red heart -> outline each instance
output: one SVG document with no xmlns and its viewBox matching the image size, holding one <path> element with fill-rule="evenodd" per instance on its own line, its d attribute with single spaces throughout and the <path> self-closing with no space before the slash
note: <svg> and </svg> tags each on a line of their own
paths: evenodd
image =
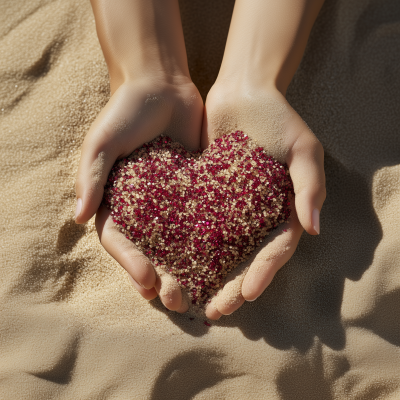
<svg viewBox="0 0 400 400">
<path fill-rule="evenodd" d="M 162 136 L 136 150 L 128 157 L 119 161 L 113 166 L 105 190 L 104 201 L 119 228 L 155 265 L 159 265 L 175 277 L 180 286 L 188 292 L 193 304 L 202 305 L 222 286 L 225 276 L 249 256 L 274 227 L 289 219 L 290 213 L 289 197 L 294 191 L 287 167 L 270 157 L 242 132 L 237 131 L 218 139 L 203 152 L 189 152 L 169 138 Z"/>
</svg>

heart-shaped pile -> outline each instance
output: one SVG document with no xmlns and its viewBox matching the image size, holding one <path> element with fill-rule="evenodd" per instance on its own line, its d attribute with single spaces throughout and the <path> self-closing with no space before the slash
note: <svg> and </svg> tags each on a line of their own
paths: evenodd
<svg viewBox="0 0 400 400">
<path fill-rule="evenodd" d="M 241 132 L 237 131 L 216 140 L 203 152 L 189 152 L 181 145 L 164 136 L 158 138 L 136 150 L 128 157 L 119 161 L 113 166 L 105 189 L 104 202 L 122 233 L 138 247 L 155 265 L 159 265 L 175 278 L 181 287 L 187 291 L 193 303 L 200 306 L 205 304 L 215 292 L 222 288 L 225 276 L 249 256 L 273 228 L 288 220 L 290 213 L 290 197 L 293 193 L 293 188 L 287 167 L 267 155 L 263 149 Z"/>
</svg>

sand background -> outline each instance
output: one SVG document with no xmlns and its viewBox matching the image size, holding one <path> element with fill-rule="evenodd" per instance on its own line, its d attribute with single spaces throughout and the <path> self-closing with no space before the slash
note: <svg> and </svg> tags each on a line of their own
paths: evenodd
<svg viewBox="0 0 400 400">
<path fill-rule="evenodd" d="M 400 233 L 400 3 L 396 0 L 327 0 L 314 27 L 303 61 L 288 91 L 288 99 L 320 139 L 326 151 L 327 199 L 321 215 L 321 236 L 303 236 L 295 254 L 266 291 L 255 303 L 248 303 L 232 315 L 206 327 L 203 319 L 189 320 L 188 316 L 166 311 L 158 300 L 147 303 L 129 285 L 126 274 L 100 246 L 92 220 L 84 226 L 74 225 L 74 180 L 84 134 L 109 97 L 107 71 L 96 35 L 89 1 L 1 0 L 0 5 L 0 312 L 0 399 L 155 399 L 311 399 L 400 399 Z M 180 1 L 191 74 L 204 97 L 217 76 L 233 5 L 231 0 Z"/>
</svg>

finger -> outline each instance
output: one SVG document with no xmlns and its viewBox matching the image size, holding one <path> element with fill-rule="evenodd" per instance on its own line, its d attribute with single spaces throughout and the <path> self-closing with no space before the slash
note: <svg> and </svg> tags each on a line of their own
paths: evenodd
<svg viewBox="0 0 400 400">
<path fill-rule="evenodd" d="M 76 182 L 76 190 L 77 204 L 75 216 L 76 223 L 83 223 L 89 220 L 96 212 L 102 200 L 104 189 L 110 170 L 117 159 L 129 155 L 133 150 L 162 133 L 164 128 L 171 113 L 171 104 L 160 100 L 148 101 L 148 94 L 142 93 L 140 87 L 130 88 L 124 85 L 119 88 L 99 115 L 86 136 L 81 151 L 81 157 Z"/>
<path fill-rule="evenodd" d="M 183 296 L 182 297 L 182 299 L 180 307 L 176 310 L 179 313 L 184 313 L 188 311 L 189 307 L 189 302 L 187 301 L 188 299 Z M 181 293 L 182 294 L 182 290 Z"/>
<path fill-rule="evenodd" d="M 216 300 L 216 305 L 218 312 L 224 315 L 230 315 L 244 304 L 245 300 L 241 293 L 241 288 L 243 280 L 238 281 L 232 281 L 227 284 L 221 292 L 220 296 Z"/>
<path fill-rule="evenodd" d="M 271 282 L 276 273 L 292 256 L 299 242 L 303 229 L 295 213 L 292 214 L 289 224 L 285 224 L 280 228 L 281 232 L 277 235 L 263 248 L 259 251 L 252 261 L 244 279 L 242 287 L 242 294 L 245 300 L 250 301 L 256 300 L 263 292 Z"/>
<path fill-rule="evenodd" d="M 85 223 L 95 214 L 101 203 L 103 197 L 104 189 L 108 175 L 119 153 L 114 153 L 106 150 L 100 151 L 90 149 L 90 146 L 84 144 L 82 148 L 82 154 L 80 162 L 76 184 L 76 194 L 77 200 L 76 204 L 75 219 L 75 223 Z"/>
<path fill-rule="evenodd" d="M 157 293 L 154 287 L 150 289 L 145 289 L 134 280 L 131 275 L 128 275 L 128 277 L 129 281 L 132 285 L 139 293 L 143 298 L 149 301 L 152 300 L 157 297 L 158 294 Z"/>
<path fill-rule="evenodd" d="M 110 216 L 110 211 L 105 206 L 101 206 L 96 215 L 96 227 L 101 243 L 107 252 L 128 272 L 137 283 L 147 289 L 153 288 L 156 282 L 156 276 L 153 265 L 147 257 L 137 249 L 137 247 L 120 232 Z"/>
<path fill-rule="evenodd" d="M 182 295 L 180 287 L 176 281 L 172 276 L 168 274 L 159 267 L 156 267 L 157 273 L 155 288 L 159 296 L 161 301 L 165 307 L 172 311 L 176 311 L 184 309 L 184 307 L 182 304 Z"/>
<path fill-rule="evenodd" d="M 321 144 L 310 130 L 305 130 L 297 139 L 289 151 L 287 161 L 293 183 L 295 195 L 295 206 L 299 220 L 306 232 L 312 235 L 316 235 L 320 233 L 320 212 L 326 197 L 324 163 L 324 152 Z"/>
<path fill-rule="evenodd" d="M 207 318 L 211 320 L 218 320 L 222 315 L 218 310 L 216 307 L 215 302 L 211 301 L 206 307 L 205 312 Z"/>
<path fill-rule="evenodd" d="M 240 307 L 245 301 L 245 300 L 242 294 L 242 284 L 246 274 L 245 270 L 242 268 L 238 268 L 230 275 L 223 288 L 218 294 L 211 302 L 211 306 L 215 307 L 221 315 L 230 315 Z"/>
</svg>

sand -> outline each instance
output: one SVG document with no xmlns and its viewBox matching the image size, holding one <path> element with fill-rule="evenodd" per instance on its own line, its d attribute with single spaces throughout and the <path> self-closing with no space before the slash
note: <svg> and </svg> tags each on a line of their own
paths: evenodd
<svg viewBox="0 0 400 400">
<path fill-rule="evenodd" d="M 400 25 L 400 4 L 393 0 L 383 3 L 366 0 L 327 0 L 314 28 L 301 65 L 288 91 L 288 100 L 319 138 L 326 151 L 327 198 L 321 216 L 321 236 L 303 236 L 296 252 L 260 298 L 208 327 L 204 320 L 166 311 L 159 301 L 144 301 L 130 285 L 127 275 L 100 246 L 92 220 L 84 226 L 74 225 L 74 182 L 82 141 L 88 128 L 109 97 L 107 71 L 97 39 L 89 2 L 74 0 L 51 1 L 41 0 L 3 0 L 0 5 L 0 186 L 1 225 L 0 230 L 0 399 L 308 399 L 400 399 L 400 276 L 399 267 L 400 138 L 399 131 L 400 55 L 398 48 Z M 192 77 L 204 98 L 217 74 L 233 4 L 232 0 L 180 2 Z"/>
</svg>

